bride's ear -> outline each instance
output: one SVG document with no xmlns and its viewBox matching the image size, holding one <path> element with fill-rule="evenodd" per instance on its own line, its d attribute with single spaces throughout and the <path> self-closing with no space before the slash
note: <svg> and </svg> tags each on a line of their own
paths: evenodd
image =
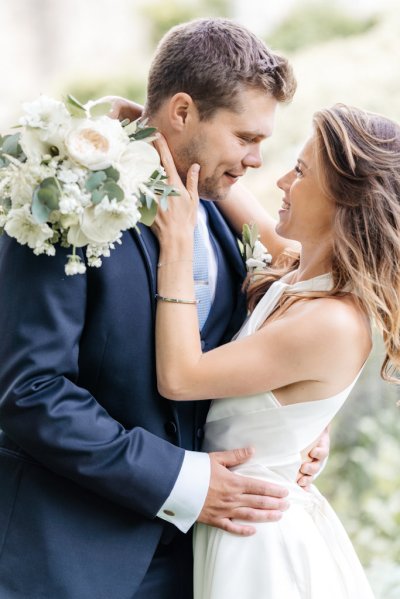
<svg viewBox="0 0 400 599">
<path fill-rule="evenodd" d="M 199 118 L 198 115 L 198 111 L 192 98 L 188 93 L 180 92 L 171 97 L 168 106 L 168 114 L 170 125 L 175 132 L 182 132 L 189 129 L 193 124 L 198 122 Z"/>
</svg>

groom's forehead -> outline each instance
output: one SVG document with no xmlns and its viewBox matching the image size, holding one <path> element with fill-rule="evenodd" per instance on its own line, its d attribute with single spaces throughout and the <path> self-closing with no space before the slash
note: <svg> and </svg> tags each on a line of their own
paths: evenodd
<svg viewBox="0 0 400 599">
<path fill-rule="evenodd" d="M 232 112 L 223 120 L 235 134 L 241 137 L 250 139 L 253 141 L 261 141 L 271 135 L 273 128 L 275 115 L 275 111 L 270 108 L 267 108 L 252 112 L 250 111 L 243 113 L 236 113 Z"/>
</svg>

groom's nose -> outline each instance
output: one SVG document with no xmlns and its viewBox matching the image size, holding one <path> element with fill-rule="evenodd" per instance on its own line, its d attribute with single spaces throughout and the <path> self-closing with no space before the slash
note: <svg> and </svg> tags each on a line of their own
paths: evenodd
<svg viewBox="0 0 400 599">
<path fill-rule="evenodd" d="M 262 166 L 262 162 L 261 149 L 259 144 L 254 144 L 256 145 L 252 146 L 242 161 L 243 165 L 247 168 L 247 167 L 254 168 L 258 168 Z"/>
</svg>

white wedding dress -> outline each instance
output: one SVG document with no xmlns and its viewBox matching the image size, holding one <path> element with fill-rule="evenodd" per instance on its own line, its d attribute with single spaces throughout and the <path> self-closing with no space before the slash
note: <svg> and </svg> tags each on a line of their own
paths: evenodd
<svg viewBox="0 0 400 599">
<path fill-rule="evenodd" d="M 194 537 L 194 599 L 373 599 L 373 594 L 347 534 L 330 505 L 314 486 L 308 493 L 296 484 L 296 476 L 302 462 L 301 453 L 316 440 L 343 404 L 356 381 L 334 396 L 319 400 L 287 405 L 281 405 L 270 391 L 251 396 L 214 400 L 207 418 L 204 451 L 214 451 L 249 446 L 255 447 L 256 452 L 252 460 L 234 469 L 239 474 L 249 476 L 283 485 L 288 489 L 290 506 L 279 522 L 255 524 L 257 531 L 252 537 L 241 537 L 201 524 L 196 525 Z M 243 337 L 251 334 L 259 328 L 275 307 L 285 289 L 321 291 L 331 288 L 332 282 L 330 275 L 324 275 L 290 286 L 281 280 L 273 284 L 244 325 L 238 336 Z"/>
</svg>

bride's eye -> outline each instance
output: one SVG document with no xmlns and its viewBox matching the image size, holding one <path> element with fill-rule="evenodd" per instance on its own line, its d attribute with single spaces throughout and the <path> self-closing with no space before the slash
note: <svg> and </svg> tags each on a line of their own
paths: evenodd
<svg viewBox="0 0 400 599">
<path fill-rule="evenodd" d="M 295 171 L 297 176 L 299 176 L 299 177 L 303 175 L 303 173 L 299 165 L 298 164 L 294 167 L 294 171 Z"/>
</svg>

